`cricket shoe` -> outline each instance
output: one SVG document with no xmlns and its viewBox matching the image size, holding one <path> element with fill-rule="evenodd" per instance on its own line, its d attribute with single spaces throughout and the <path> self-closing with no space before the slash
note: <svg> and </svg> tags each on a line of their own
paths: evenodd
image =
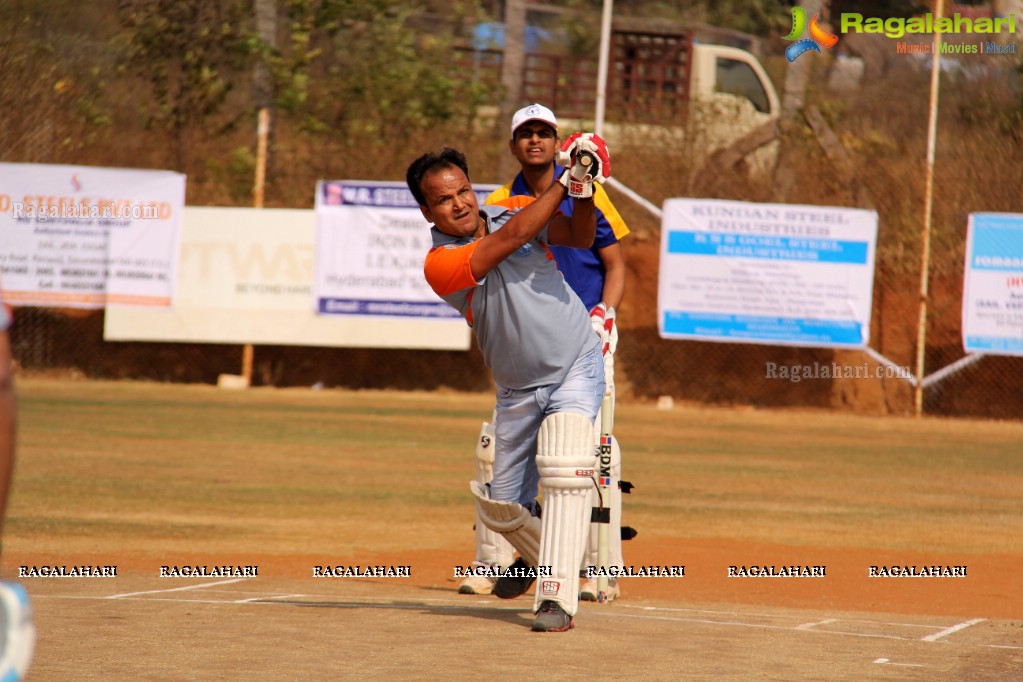
<svg viewBox="0 0 1023 682">
<path fill-rule="evenodd" d="M 579 597 L 581 601 L 587 601 L 598 602 L 598 591 L 596 578 L 590 578 L 585 580 L 580 589 Z M 614 601 L 620 594 L 620 590 L 617 578 L 610 578 L 608 582 L 606 598 L 606 602 Z"/>
<path fill-rule="evenodd" d="M 24 677 L 32 658 L 36 635 L 30 604 L 25 589 L 19 584 L 7 582 L 0 582 L 0 680 L 16 682 Z"/>
<path fill-rule="evenodd" d="M 556 602 L 552 600 L 546 600 L 542 602 L 531 627 L 532 631 L 539 632 L 563 632 L 574 628 L 573 618 Z"/>
<path fill-rule="evenodd" d="M 496 577 L 488 576 L 469 575 L 462 580 L 458 589 L 458 594 L 490 595 L 493 591 L 498 579 Z"/>
<path fill-rule="evenodd" d="M 525 594 L 536 580 L 536 571 L 519 556 L 506 570 L 505 574 L 498 578 L 493 588 L 493 595 L 503 599 L 513 599 Z"/>
</svg>

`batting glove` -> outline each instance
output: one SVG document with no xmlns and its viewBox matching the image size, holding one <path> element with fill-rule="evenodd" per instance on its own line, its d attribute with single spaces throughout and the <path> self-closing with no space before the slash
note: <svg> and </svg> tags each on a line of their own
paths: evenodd
<svg viewBox="0 0 1023 682">
<path fill-rule="evenodd" d="M 616 323 L 616 312 L 614 308 L 600 302 L 590 310 L 590 316 L 591 326 L 602 342 L 602 352 L 603 356 L 613 355 L 616 349 L 618 338 Z"/>
<path fill-rule="evenodd" d="M 568 195 L 577 198 L 590 198 L 593 194 L 593 182 L 603 183 L 610 175 L 610 157 L 604 140 L 595 134 L 576 132 L 563 142 L 557 156 L 557 162 L 567 168 L 558 180 L 568 189 Z"/>
</svg>

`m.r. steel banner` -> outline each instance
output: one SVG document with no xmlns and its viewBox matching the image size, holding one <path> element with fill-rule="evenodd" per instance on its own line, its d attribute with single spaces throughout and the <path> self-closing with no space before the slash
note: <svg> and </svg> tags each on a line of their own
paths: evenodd
<svg viewBox="0 0 1023 682">
<path fill-rule="evenodd" d="M 432 244 L 429 225 L 425 220 L 414 198 L 403 182 L 319 181 L 316 196 L 317 232 L 315 291 L 317 311 L 323 315 L 403 317 L 466 326 L 460 315 L 432 291 L 423 274 L 423 262 Z M 487 185 L 474 187 L 481 206 L 495 186 Z"/>
</svg>

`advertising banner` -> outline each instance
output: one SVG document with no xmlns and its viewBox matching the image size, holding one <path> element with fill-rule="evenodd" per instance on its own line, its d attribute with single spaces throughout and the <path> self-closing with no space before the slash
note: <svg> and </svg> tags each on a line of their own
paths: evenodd
<svg viewBox="0 0 1023 682">
<path fill-rule="evenodd" d="M 1023 214 L 976 213 L 969 216 L 964 274 L 962 320 L 963 347 L 967 353 L 1023 355 Z"/>
<path fill-rule="evenodd" d="M 340 181 L 321 181 L 317 186 L 316 203 L 317 223 L 315 296 L 318 313 L 325 315 L 402 317 L 433 321 L 442 324 L 467 327 L 459 314 L 432 291 L 423 274 L 423 263 L 431 245 L 430 228 L 404 182 Z M 474 187 L 481 205 L 494 186 Z"/>
<path fill-rule="evenodd" d="M 60 307 L 100 308 L 109 303 L 150 306 L 170 306 L 173 295 L 181 216 L 185 197 L 185 175 L 165 171 L 54 165 L 0 163 L 0 284 L 6 302 L 13 305 Z"/>
<path fill-rule="evenodd" d="M 109 306 L 105 318 L 105 339 L 123 341 L 165 341 L 335 347 L 404 348 L 464 350 L 469 347 L 470 331 L 466 325 L 437 324 L 436 320 L 383 316 L 335 317 L 316 314 L 313 296 L 313 276 L 316 230 L 316 212 L 306 209 L 185 207 L 183 219 L 177 293 L 173 308 L 161 309 Z"/>
<path fill-rule="evenodd" d="M 865 348 L 869 342 L 877 220 L 877 212 L 846 208 L 678 198 L 665 201 L 663 213 L 658 298 L 659 331 L 662 338 L 816 347 Z"/>
</svg>

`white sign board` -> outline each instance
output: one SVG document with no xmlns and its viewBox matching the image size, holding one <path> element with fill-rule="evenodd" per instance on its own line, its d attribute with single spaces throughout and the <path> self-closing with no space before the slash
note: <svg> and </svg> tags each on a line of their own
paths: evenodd
<svg viewBox="0 0 1023 682">
<path fill-rule="evenodd" d="M 435 321 L 442 324 L 466 327 L 466 322 L 457 311 L 437 296 L 426 281 L 423 270 L 425 258 L 432 245 L 429 223 L 425 220 L 414 198 L 404 183 L 357 181 L 319 181 L 316 196 L 317 225 L 315 291 L 317 310 L 322 315 L 404 317 Z M 494 186 L 474 187 L 481 205 Z"/>
<path fill-rule="evenodd" d="M 869 343 L 877 217 L 877 212 L 847 208 L 778 204 L 765 204 L 703 199 L 670 199 L 663 204 L 658 299 L 659 333 L 664 338 L 818 347 L 863 348 Z"/>
<path fill-rule="evenodd" d="M 97 308 L 110 303 L 151 306 L 170 306 L 173 294 L 180 223 L 185 195 L 185 175 L 164 171 L 33 164 L 0 163 L 0 276 L 5 300 L 12 305 Z"/>
<path fill-rule="evenodd" d="M 967 353 L 977 352 L 990 354 L 1023 355 L 1023 214 L 976 213 L 969 215 L 964 275 L 962 319 L 963 346 Z"/>
<path fill-rule="evenodd" d="M 469 347 L 470 332 L 463 321 L 460 326 L 419 319 L 374 317 L 330 317 L 316 314 L 313 299 L 313 274 L 317 216 L 313 210 L 204 207 L 185 207 L 183 219 L 177 293 L 173 309 L 109 307 L 105 317 L 105 339 L 122 341 L 131 340 L 306 346 L 464 350 Z"/>
</svg>

